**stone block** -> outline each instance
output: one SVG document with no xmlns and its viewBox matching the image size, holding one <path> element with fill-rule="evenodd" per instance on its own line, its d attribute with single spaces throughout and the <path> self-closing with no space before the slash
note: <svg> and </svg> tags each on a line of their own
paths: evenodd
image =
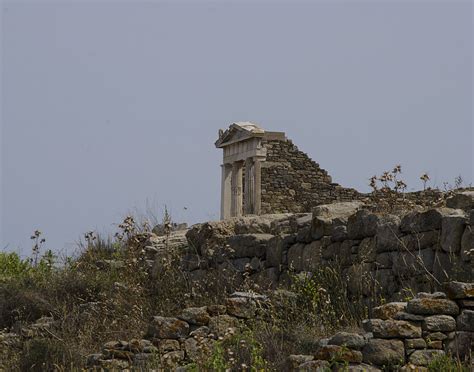
<svg viewBox="0 0 474 372">
<path fill-rule="evenodd" d="M 455 215 L 461 216 L 464 214 L 461 210 L 446 208 L 436 208 L 421 212 L 415 211 L 410 212 L 403 217 L 401 221 L 400 228 L 401 231 L 407 233 L 418 233 L 433 230 L 440 230 L 442 223 L 442 218 L 446 216 L 450 216 Z"/>
<path fill-rule="evenodd" d="M 457 254 L 461 248 L 461 241 L 467 220 L 465 216 L 445 216 L 442 218 L 441 241 L 441 247 L 445 252 Z"/>
<path fill-rule="evenodd" d="M 403 341 L 399 340 L 379 339 L 375 338 L 369 340 L 367 344 L 362 351 L 364 363 L 373 364 L 377 366 L 397 365 L 401 365 L 405 364 L 405 350 Z"/>
<path fill-rule="evenodd" d="M 300 243 L 296 243 L 289 248 L 288 253 L 288 268 L 292 269 L 298 272 L 298 271 L 302 271 L 304 269 L 303 260 L 303 252 L 305 245 L 305 244 Z"/>
<path fill-rule="evenodd" d="M 328 344 L 331 345 L 346 346 L 347 348 L 361 350 L 367 343 L 367 339 L 363 336 L 359 334 L 353 333 L 343 332 L 339 332 L 334 335 L 328 340 Z"/>
<path fill-rule="evenodd" d="M 456 321 L 457 325 L 457 330 L 462 331 L 470 332 L 474 332 L 474 310 L 469 310 L 466 309 L 462 310 Z"/>
<path fill-rule="evenodd" d="M 415 365 L 420 366 L 428 366 L 430 362 L 437 358 L 438 357 L 445 354 L 444 351 L 440 350 L 415 350 L 409 357 L 409 362 Z"/>
<path fill-rule="evenodd" d="M 237 318 L 225 314 L 223 315 L 219 315 L 212 317 L 209 322 L 209 328 L 211 333 L 217 336 L 221 336 L 225 335 L 228 331 L 236 328 L 239 326 L 239 322 Z"/>
<path fill-rule="evenodd" d="M 375 338 L 380 338 L 384 339 L 389 338 L 420 338 L 422 335 L 422 331 L 420 326 L 406 321 L 389 319 L 385 320 L 379 319 L 369 319 L 363 321 L 363 326 L 366 331 L 372 333 Z"/>
<path fill-rule="evenodd" d="M 474 298 L 474 283 L 466 283 L 455 281 L 452 281 L 445 283 L 444 287 L 446 292 L 450 299 L 463 299 Z"/>
<path fill-rule="evenodd" d="M 474 234 L 472 225 L 470 226 L 466 226 L 461 241 L 461 249 L 460 256 L 463 261 L 468 262 L 474 260 Z"/>
<path fill-rule="evenodd" d="M 416 338 L 414 339 L 408 339 L 404 340 L 405 348 L 408 349 L 422 349 L 426 348 L 426 341 L 422 338 Z"/>
<path fill-rule="evenodd" d="M 185 321 L 190 324 L 195 325 L 207 325 L 209 321 L 210 317 L 207 311 L 207 307 L 191 307 L 183 310 L 178 318 Z"/>
<path fill-rule="evenodd" d="M 407 302 L 391 302 L 386 304 L 373 308 L 373 315 L 372 313 L 373 318 L 377 318 L 379 319 L 386 320 L 394 317 L 397 313 L 405 311 L 407 306 Z"/>
<path fill-rule="evenodd" d="M 377 232 L 377 228 L 380 221 L 380 216 L 363 209 L 358 211 L 352 215 L 348 218 L 347 227 L 347 232 L 349 239 L 363 239 L 367 237 L 371 237 L 375 236 Z"/>
<path fill-rule="evenodd" d="M 427 316 L 424 320 L 422 324 L 422 329 L 433 332 L 448 332 L 456 330 L 456 323 L 455 319 L 451 316 L 447 315 L 433 315 L 431 316 Z"/>
<path fill-rule="evenodd" d="M 348 349 L 344 347 L 336 345 L 326 345 L 328 346 L 323 346 L 318 349 L 315 354 L 315 358 L 321 360 L 326 360 L 336 362 L 347 362 L 358 363 L 362 362 L 362 355 L 361 351 Z"/>
<path fill-rule="evenodd" d="M 305 245 L 303 249 L 302 258 L 302 271 L 314 271 L 321 265 L 322 255 L 322 249 L 320 241 L 315 241 Z"/>
<path fill-rule="evenodd" d="M 452 196 L 447 199 L 446 202 L 447 207 L 455 209 L 462 209 L 467 211 L 473 209 L 474 207 L 474 191 L 461 191 L 463 192 L 459 192 Z"/>
<path fill-rule="evenodd" d="M 381 218 L 378 224 L 376 234 L 376 250 L 378 253 L 398 250 L 400 247 L 399 238 L 401 237 L 401 233 L 399 229 L 400 223 L 400 217 L 393 215 L 386 215 Z"/>
<path fill-rule="evenodd" d="M 448 342 L 447 347 L 447 351 L 453 355 L 458 355 L 462 359 L 472 356 L 472 350 L 474 350 L 474 332 L 457 331 L 455 335 L 454 339 Z"/>
<path fill-rule="evenodd" d="M 407 305 L 407 312 L 414 314 L 421 315 L 457 315 L 459 312 L 459 308 L 455 301 L 444 299 L 422 298 L 416 298 L 409 301 Z"/>
<path fill-rule="evenodd" d="M 190 328 L 188 323 L 179 319 L 175 318 L 168 317 L 154 316 L 151 321 L 148 328 L 148 335 L 154 338 L 165 339 L 177 339 L 182 338 L 188 336 Z"/>
<path fill-rule="evenodd" d="M 226 300 L 227 314 L 240 318 L 248 319 L 254 317 L 256 312 L 256 305 L 255 301 L 247 298 L 241 297 L 237 297 L 233 298 L 229 298 Z"/>
<path fill-rule="evenodd" d="M 268 243 L 274 236 L 269 234 L 243 234 L 241 235 L 235 235 L 228 238 L 228 242 L 229 246 L 232 251 L 231 256 L 235 258 L 240 258 L 247 257 L 251 258 L 256 257 L 264 257 Z"/>
</svg>

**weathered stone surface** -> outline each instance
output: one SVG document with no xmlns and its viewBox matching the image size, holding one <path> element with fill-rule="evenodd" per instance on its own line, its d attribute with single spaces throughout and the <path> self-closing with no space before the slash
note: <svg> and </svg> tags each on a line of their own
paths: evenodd
<svg viewBox="0 0 474 372">
<path fill-rule="evenodd" d="M 376 234 L 376 249 L 378 253 L 398 250 L 400 246 L 399 240 L 401 235 L 399 228 L 400 224 L 400 217 L 393 215 L 386 215 L 382 216 L 378 224 Z"/>
<path fill-rule="evenodd" d="M 313 360 L 305 362 L 298 366 L 297 371 L 300 372 L 327 372 L 330 366 L 329 362 L 324 360 Z"/>
<path fill-rule="evenodd" d="M 424 316 L 420 315 L 411 314 L 406 312 L 397 312 L 393 317 L 394 319 L 399 320 L 403 320 L 411 322 L 421 322 L 424 320 Z"/>
<path fill-rule="evenodd" d="M 314 356 L 312 355 L 289 355 L 287 359 L 287 365 L 289 370 L 296 370 L 301 364 L 314 360 Z"/>
<path fill-rule="evenodd" d="M 442 218 L 441 241 L 441 248 L 445 251 L 449 253 L 453 253 L 457 254 L 461 248 L 461 241 L 467 220 L 465 216 L 445 216 Z"/>
<path fill-rule="evenodd" d="M 228 220 L 215 222 L 208 222 L 194 225 L 186 232 L 186 237 L 189 244 L 196 252 L 202 256 L 212 256 L 215 251 L 220 247 L 225 246 L 227 238 L 235 233 L 235 221 L 231 219 Z"/>
<path fill-rule="evenodd" d="M 461 249 L 460 256 L 462 260 L 466 262 L 474 260 L 474 236 L 473 227 L 472 225 L 470 226 L 466 226 L 461 241 Z"/>
<path fill-rule="evenodd" d="M 269 240 L 267 247 L 266 254 L 266 267 L 279 267 L 280 264 L 282 264 L 282 256 L 284 251 L 288 250 L 289 246 L 295 242 L 294 235 L 279 235 Z"/>
<path fill-rule="evenodd" d="M 367 342 L 367 339 L 361 335 L 354 333 L 338 332 L 328 340 L 328 344 L 331 345 L 345 346 L 351 349 L 355 349 L 359 350 L 365 346 Z"/>
<path fill-rule="evenodd" d="M 422 329 L 435 332 L 437 331 L 442 332 L 448 332 L 456 330 L 456 323 L 455 319 L 451 316 L 447 315 L 432 315 L 434 316 L 429 316 L 425 318 L 422 324 Z"/>
<path fill-rule="evenodd" d="M 459 308 L 455 301 L 444 299 L 420 298 L 416 298 L 408 302 L 407 307 L 407 311 L 414 314 L 425 315 L 435 315 L 439 314 L 452 315 L 457 315 L 459 312 Z"/>
<path fill-rule="evenodd" d="M 317 240 L 326 235 L 332 235 L 334 221 L 334 227 L 344 226 L 348 218 L 363 206 L 363 203 L 355 201 L 353 202 L 344 202 L 322 205 L 315 207 L 312 212 L 313 215 L 312 226 L 311 230 L 313 239 Z"/>
<path fill-rule="evenodd" d="M 251 258 L 256 257 L 263 257 L 265 253 L 268 242 L 274 237 L 274 235 L 268 234 L 244 234 L 240 235 L 235 235 L 228 238 L 228 243 L 232 252 L 231 255 L 236 258 L 249 257 Z"/>
<path fill-rule="evenodd" d="M 158 348 L 158 350 L 162 353 L 179 350 L 180 349 L 180 345 L 178 340 L 172 339 L 154 339 L 154 343 Z"/>
<path fill-rule="evenodd" d="M 340 367 L 341 368 L 336 368 L 336 372 L 381 372 L 381 369 L 375 367 L 364 363 L 352 364 L 351 362 L 349 365 L 345 365 Z M 323 372 L 327 372 L 327 369 L 326 371 Z"/>
<path fill-rule="evenodd" d="M 164 317 L 158 316 L 154 316 L 149 326 L 148 331 L 148 335 L 158 338 L 165 339 L 176 339 L 180 338 L 185 337 L 189 334 L 189 324 L 183 321 L 176 318 Z"/>
<path fill-rule="evenodd" d="M 207 310 L 210 315 L 213 316 L 226 314 L 226 306 L 224 305 L 209 305 L 208 307 L 207 305 Z"/>
<path fill-rule="evenodd" d="M 439 340 L 427 340 L 427 347 L 430 349 L 443 349 L 443 342 Z"/>
<path fill-rule="evenodd" d="M 463 192 L 459 192 L 452 196 L 447 199 L 446 202 L 447 207 L 455 209 L 462 209 L 467 211 L 473 209 L 474 209 L 474 191 L 461 191 Z"/>
<path fill-rule="evenodd" d="M 347 232 L 349 239 L 363 239 L 363 238 L 375 236 L 377 232 L 377 228 L 380 221 L 380 216 L 363 209 L 359 210 L 348 218 L 347 228 Z"/>
<path fill-rule="evenodd" d="M 172 351 L 161 356 L 161 360 L 166 368 L 175 368 L 177 364 L 183 360 L 184 360 L 185 355 L 184 351 Z"/>
<path fill-rule="evenodd" d="M 303 252 L 305 245 L 302 243 L 296 243 L 289 248 L 288 253 L 288 267 L 291 268 L 296 271 L 303 271 L 304 267 L 303 260 Z"/>
<path fill-rule="evenodd" d="M 207 325 L 209 322 L 210 317 L 207 311 L 207 307 L 191 307 L 183 310 L 181 314 L 178 318 L 187 322 L 190 324 L 197 325 Z"/>
<path fill-rule="evenodd" d="M 209 357 L 212 353 L 215 340 L 207 338 L 202 339 L 199 341 L 194 338 L 187 338 L 184 343 L 184 347 L 186 354 L 186 356 L 189 360 L 194 361 L 204 360 Z"/>
<path fill-rule="evenodd" d="M 340 362 L 349 362 L 358 363 L 362 362 L 362 353 L 356 350 L 352 350 L 336 345 L 326 345 L 328 346 L 323 346 L 319 348 L 315 354 L 315 358 L 321 360 L 328 360 Z"/>
<path fill-rule="evenodd" d="M 373 308 L 373 317 L 376 318 L 384 320 L 391 318 L 393 318 L 397 313 L 405 311 L 407 306 L 407 302 L 391 302 L 386 304 Z"/>
<path fill-rule="evenodd" d="M 437 299 L 446 299 L 447 297 L 446 293 L 440 292 L 429 293 L 425 292 L 420 292 L 415 295 L 415 298 L 420 299 L 424 298 Z"/>
<path fill-rule="evenodd" d="M 405 353 L 403 341 L 398 340 L 376 339 L 370 339 L 362 351 L 364 363 L 373 364 L 377 366 L 398 365 L 404 364 L 405 357 Z"/>
<path fill-rule="evenodd" d="M 407 365 L 402 366 L 398 372 L 428 372 L 428 368 L 426 367 L 421 366 L 417 366 L 411 363 L 405 364 Z"/>
<path fill-rule="evenodd" d="M 248 298 L 240 297 L 236 297 L 234 298 L 228 298 L 226 302 L 227 309 L 228 315 L 232 315 L 237 317 L 246 319 L 251 318 L 255 315 L 256 309 L 256 302 Z"/>
<path fill-rule="evenodd" d="M 460 358 L 463 359 L 472 355 L 472 350 L 474 350 L 474 332 L 469 332 L 457 331 L 454 339 L 448 342 L 447 351 L 454 355 L 459 355 Z"/>
<path fill-rule="evenodd" d="M 424 334 L 425 339 L 428 341 L 442 341 L 448 338 L 449 337 L 445 334 L 441 332 L 432 332 L 434 333 L 430 333 Z"/>
<path fill-rule="evenodd" d="M 427 270 L 431 272 L 433 268 L 435 260 L 435 252 L 431 248 L 427 248 L 420 251 L 402 251 L 397 253 L 393 255 L 393 259 L 392 270 L 395 275 L 408 276 L 412 276 L 418 274 L 424 274 Z"/>
<path fill-rule="evenodd" d="M 422 336 L 422 331 L 420 326 L 411 323 L 406 321 L 389 319 L 388 320 L 376 319 L 370 319 L 363 321 L 363 328 L 368 332 L 372 332 L 375 338 L 418 338 Z"/>
<path fill-rule="evenodd" d="M 445 355 L 444 351 L 440 350 L 415 350 L 409 357 L 409 362 L 419 366 L 426 366 L 433 360 L 441 355 Z"/>
<path fill-rule="evenodd" d="M 230 329 L 235 329 L 239 324 L 238 320 L 234 317 L 227 315 L 218 315 L 211 318 L 209 322 L 209 328 L 212 333 L 218 336 L 224 335 Z"/>
<path fill-rule="evenodd" d="M 422 349 L 426 348 L 426 341 L 422 338 L 416 338 L 414 339 L 408 339 L 404 340 L 405 348 L 406 349 Z"/>
<path fill-rule="evenodd" d="M 462 310 L 460 315 L 458 316 L 456 321 L 458 330 L 463 331 L 474 332 L 474 310 L 469 310 L 466 309 Z"/>
<path fill-rule="evenodd" d="M 440 240 L 440 234 L 438 230 L 434 230 L 427 231 L 418 233 L 412 233 L 404 236 L 400 238 L 401 242 L 401 249 L 412 251 L 417 250 L 421 250 L 432 247 L 437 244 Z"/>
<path fill-rule="evenodd" d="M 474 298 L 474 283 L 467 283 L 453 281 L 445 283 L 445 290 L 448 295 L 450 299 L 459 299 Z"/>
<path fill-rule="evenodd" d="M 302 256 L 302 267 L 303 271 L 314 271 L 320 266 L 322 258 L 322 249 L 320 241 L 315 241 L 311 243 L 304 246 Z"/>
<path fill-rule="evenodd" d="M 426 231 L 435 230 L 441 230 L 442 218 L 446 216 L 459 215 L 463 215 L 462 211 L 456 209 L 444 208 L 436 208 L 421 212 L 415 211 L 410 212 L 403 217 L 401 221 L 400 228 L 401 232 L 412 233 L 418 233 Z"/>
</svg>

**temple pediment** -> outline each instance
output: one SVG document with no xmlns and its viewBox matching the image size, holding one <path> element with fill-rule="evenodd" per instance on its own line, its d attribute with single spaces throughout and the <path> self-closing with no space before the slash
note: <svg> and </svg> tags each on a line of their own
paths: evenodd
<svg viewBox="0 0 474 372">
<path fill-rule="evenodd" d="M 230 125 L 229 129 L 225 130 L 219 130 L 219 137 L 215 144 L 216 148 L 221 148 L 225 147 L 234 143 L 241 142 L 253 138 L 260 137 L 260 138 L 264 136 L 265 132 L 263 129 L 256 124 L 249 122 L 237 122 Z"/>
</svg>

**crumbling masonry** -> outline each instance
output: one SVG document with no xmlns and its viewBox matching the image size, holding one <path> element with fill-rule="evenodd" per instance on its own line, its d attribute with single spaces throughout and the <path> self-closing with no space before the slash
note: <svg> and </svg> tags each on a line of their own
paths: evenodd
<svg viewBox="0 0 474 372">
<path fill-rule="evenodd" d="M 221 199 L 221 219 L 243 215 L 294 212 L 310 212 L 313 206 L 339 201 L 346 201 L 359 199 L 361 195 L 355 189 L 345 188 L 333 182 L 329 174 L 294 145 L 291 140 L 287 139 L 284 132 L 269 132 L 250 122 L 240 122 L 232 124 L 226 131 L 219 130 L 219 138 L 215 144 L 217 148 L 223 148 Z"/>
</svg>

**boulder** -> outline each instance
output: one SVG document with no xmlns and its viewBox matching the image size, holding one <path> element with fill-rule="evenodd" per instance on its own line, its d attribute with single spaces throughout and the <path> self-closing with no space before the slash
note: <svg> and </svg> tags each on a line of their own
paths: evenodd
<svg viewBox="0 0 474 372">
<path fill-rule="evenodd" d="M 414 324 L 407 321 L 390 319 L 386 320 L 378 319 L 370 319 L 363 321 L 363 328 L 368 332 L 372 332 L 375 338 L 420 338 L 422 335 L 422 331 L 420 326 Z"/>
<path fill-rule="evenodd" d="M 326 372 L 329 370 L 330 364 L 328 361 L 322 360 L 313 360 L 305 362 L 298 366 L 297 371 L 300 372 Z"/>
<path fill-rule="evenodd" d="M 427 345 L 425 340 L 422 338 L 416 338 L 414 339 L 408 339 L 404 340 L 405 348 L 408 349 L 425 349 Z"/>
<path fill-rule="evenodd" d="M 266 267 L 278 267 L 282 264 L 283 252 L 287 251 L 290 246 L 295 243 L 295 239 L 294 235 L 277 235 L 269 240 L 267 247 L 266 254 Z"/>
<path fill-rule="evenodd" d="M 222 336 L 226 334 L 230 330 L 232 330 L 238 327 L 239 323 L 238 319 L 234 317 L 227 315 L 218 315 L 210 318 L 209 325 L 210 332 L 217 336 Z"/>
<path fill-rule="evenodd" d="M 186 322 L 176 318 L 156 316 L 154 316 L 148 328 L 148 335 L 155 338 L 164 339 L 177 339 L 182 338 L 188 336 L 189 332 L 189 324 Z"/>
<path fill-rule="evenodd" d="M 208 222 L 194 225 L 187 231 L 185 235 L 189 245 L 195 253 L 196 252 L 202 256 L 212 256 L 218 248 L 226 245 L 226 241 L 228 237 L 235 234 L 235 220 L 231 219 L 213 222 Z"/>
<path fill-rule="evenodd" d="M 320 266 L 322 259 L 322 254 L 321 241 L 315 241 L 305 245 L 303 249 L 302 256 L 302 271 L 307 271 L 311 272 L 316 270 Z"/>
<path fill-rule="evenodd" d="M 415 350 L 409 357 L 409 362 L 415 365 L 420 366 L 428 366 L 430 363 L 432 361 L 438 357 L 445 354 L 445 352 L 441 350 Z"/>
<path fill-rule="evenodd" d="M 243 297 L 236 297 L 232 298 L 228 298 L 226 302 L 227 312 L 230 315 L 240 318 L 248 319 L 254 317 L 256 310 L 256 303 L 251 299 Z"/>
<path fill-rule="evenodd" d="M 403 341 L 399 340 L 378 339 L 374 338 L 369 340 L 367 344 L 362 351 L 364 363 L 373 364 L 377 366 L 398 365 L 403 365 L 405 360 L 405 350 Z"/>
<path fill-rule="evenodd" d="M 456 330 L 456 323 L 455 319 L 451 316 L 447 315 L 433 315 L 425 318 L 422 324 L 423 331 L 424 330 L 435 332 L 448 332 Z"/>
<path fill-rule="evenodd" d="M 455 301 L 444 299 L 422 298 L 416 298 L 409 301 L 407 305 L 407 312 L 414 314 L 421 315 L 436 315 L 440 314 L 451 315 L 457 315 L 459 312 L 459 308 Z"/>
<path fill-rule="evenodd" d="M 312 215 L 312 224 L 311 231 L 313 239 L 317 240 L 326 235 L 327 236 L 332 235 L 333 229 L 338 227 L 343 226 L 347 223 L 348 218 L 363 206 L 362 202 L 353 201 L 355 202 L 344 202 L 322 205 L 313 208 Z"/>
</svg>

